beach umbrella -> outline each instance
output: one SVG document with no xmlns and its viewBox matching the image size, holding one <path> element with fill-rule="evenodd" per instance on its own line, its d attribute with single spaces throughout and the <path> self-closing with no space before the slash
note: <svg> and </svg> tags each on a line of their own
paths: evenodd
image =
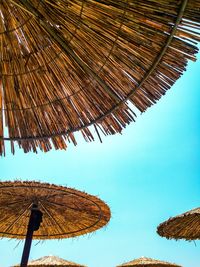
<svg viewBox="0 0 200 267">
<path fill-rule="evenodd" d="M 85 234 L 92 232 L 102 227 L 107 224 L 110 218 L 110 208 L 102 201 L 96 197 L 70 188 L 32 181 L 20 182 L 22 181 L 9 181 L 7 182 L 0 182 L 0 236 L 9 238 L 26 239 L 20 266 L 26 267 L 28 261 L 32 239 L 44 240 L 47 239 L 59 239 L 79 236 Z"/>
<path fill-rule="evenodd" d="M 94 131 L 101 140 L 100 133 L 107 135 L 121 132 L 130 122 L 135 120 L 135 110 L 144 111 L 159 100 L 181 75 L 185 71 L 188 60 L 195 60 L 195 55 L 198 51 L 197 44 L 200 39 L 199 35 L 200 23 L 200 0 L 164 0 L 160 1 L 150 0 L 115 1 L 111 0 L 57 0 L 53 1 L 45 0 L 2 0 L 0 4 L 0 94 L 0 154 L 5 154 L 5 140 L 9 140 L 13 154 L 15 141 L 25 152 L 38 150 L 47 151 L 53 147 L 57 149 L 66 149 L 67 141 L 77 144 L 73 132 L 80 131 L 87 141 L 94 140 Z"/>
<path fill-rule="evenodd" d="M 180 215 L 173 217 L 170 218 L 166 221 L 160 224 L 157 229 L 157 232 L 160 236 L 165 237 L 168 239 L 173 239 L 171 238 L 178 239 L 182 239 L 191 240 L 200 239 L 200 208 L 196 208 L 194 209 L 186 212 Z"/>
<path fill-rule="evenodd" d="M 134 267 L 132 266 L 139 267 L 180 267 L 180 265 L 163 261 L 157 260 L 150 258 L 144 257 L 140 257 L 142 258 L 135 259 L 131 261 L 118 266 L 116 267 Z"/>
<path fill-rule="evenodd" d="M 40 258 L 36 260 L 30 261 L 28 264 L 28 266 L 41 267 L 54 267 L 58 266 L 63 267 L 87 267 L 83 265 L 82 265 L 72 262 L 62 259 L 56 256 L 47 256 Z M 21 265 L 16 265 L 12 267 L 17 267 Z"/>
</svg>

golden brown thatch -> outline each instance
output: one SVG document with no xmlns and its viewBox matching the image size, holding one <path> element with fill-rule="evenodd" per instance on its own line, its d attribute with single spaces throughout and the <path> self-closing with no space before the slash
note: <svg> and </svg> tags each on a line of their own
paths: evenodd
<svg viewBox="0 0 200 267">
<path fill-rule="evenodd" d="M 46 183 L 13 181 L 15 182 L 0 182 L 0 236 L 11 238 L 24 239 L 26 234 L 31 208 L 33 203 L 39 204 L 38 205 L 43 214 L 43 220 L 39 229 L 34 233 L 33 239 L 55 239 L 73 237 L 89 233 L 98 229 L 107 224 L 110 218 L 110 208 L 102 201 L 96 197 L 77 190 L 65 187 L 48 184 Z"/>
<path fill-rule="evenodd" d="M 136 267 L 138 266 L 143 267 L 141 266 L 148 267 L 181 267 L 181 266 L 176 264 L 163 261 L 153 259 L 145 257 L 141 257 L 141 258 L 136 259 L 132 261 L 128 262 L 118 266 L 118 267 L 127 266 L 125 267 L 130 267 L 134 266 Z"/>
<path fill-rule="evenodd" d="M 173 238 L 176 239 L 182 239 L 191 240 L 200 239 L 200 208 L 196 208 L 180 215 L 173 217 L 166 221 L 160 224 L 157 229 L 157 233 L 161 236 L 165 237 L 169 239 Z"/>
<path fill-rule="evenodd" d="M 47 256 L 40 258 L 36 260 L 30 261 L 28 264 L 28 266 L 41 267 L 57 267 L 55 266 L 64 267 L 87 267 L 83 265 L 82 265 L 72 262 L 70 262 L 55 256 Z M 12 267 L 17 267 L 21 265 L 16 265 Z"/>
<path fill-rule="evenodd" d="M 3 0 L 0 9 L 0 39 L 1 43 L 0 50 L 1 58 L 0 69 L 1 75 L 0 98 L 0 154 L 5 153 L 4 140 L 11 140 L 11 147 L 14 154 L 14 140 L 27 152 L 31 150 L 36 151 L 38 146 L 43 151 L 49 151 L 53 146 L 57 149 L 66 149 L 66 138 L 76 143 L 73 132 L 80 130 L 86 140 L 94 140 L 93 136 L 88 127 L 93 124 L 98 136 L 100 131 L 105 135 L 118 133 L 136 118 L 127 104 L 131 103 L 142 112 L 159 100 L 181 75 L 186 67 L 188 60 L 194 60 L 197 52 L 197 43 L 200 39 L 198 31 L 200 27 L 200 0 L 141 0 L 123 1 L 107 0 L 81 0 L 59 0 L 52 1 L 42 0 Z M 5 124 L 8 128 L 8 136 L 6 137 Z"/>
</svg>

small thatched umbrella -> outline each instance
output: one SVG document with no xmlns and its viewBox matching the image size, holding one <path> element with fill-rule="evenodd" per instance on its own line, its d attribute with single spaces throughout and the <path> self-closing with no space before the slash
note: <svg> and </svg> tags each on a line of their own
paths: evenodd
<svg viewBox="0 0 200 267">
<path fill-rule="evenodd" d="M 181 267 L 181 266 L 176 264 L 163 261 L 157 260 L 150 258 L 145 257 L 141 257 L 141 258 L 136 259 L 132 261 L 128 262 L 118 266 L 117 267 L 148 267 Z"/>
<path fill-rule="evenodd" d="M 1 57 L 0 64 L 0 154 L 5 153 L 4 140 L 10 140 L 13 154 L 15 141 L 27 152 L 31 150 L 36 151 L 38 147 L 44 151 L 50 150 L 53 146 L 57 149 L 66 149 L 66 138 L 76 143 L 73 132 L 80 130 L 86 140 L 93 140 L 93 135 L 88 127 L 93 125 L 99 137 L 101 131 L 106 135 L 121 132 L 130 122 L 135 120 L 135 115 L 130 108 L 129 103 L 142 112 L 158 101 L 182 74 L 185 70 L 188 60 L 195 60 L 199 38 L 200 20 L 200 0 L 147 0 L 118 1 L 108 0 L 92 0 L 88 1 L 62 0 L 49 1 L 45 0 L 2 0 L 0 7 L 0 53 Z"/>
<path fill-rule="evenodd" d="M 77 190 L 65 187 L 48 184 L 46 183 L 13 181 L 15 182 L 0 182 L 0 236 L 4 237 L 22 239 L 26 238 L 22 257 L 21 266 L 26 267 L 27 265 L 32 239 L 59 239 L 79 236 L 96 230 L 107 224 L 110 218 L 110 208 L 102 201 L 96 197 Z"/>
<path fill-rule="evenodd" d="M 55 266 L 62 267 L 87 267 L 83 265 L 82 265 L 72 262 L 62 259 L 56 256 L 47 256 L 40 258 L 36 260 L 30 261 L 28 264 L 28 266 L 41 267 L 57 267 Z M 21 265 L 16 265 L 12 267 L 18 267 Z"/>
<path fill-rule="evenodd" d="M 191 240 L 200 239 L 200 208 L 196 208 L 196 209 L 191 210 L 175 217 L 170 218 L 166 221 L 160 224 L 157 229 L 157 233 L 161 236 L 165 237 L 169 239 L 182 239 Z"/>
</svg>

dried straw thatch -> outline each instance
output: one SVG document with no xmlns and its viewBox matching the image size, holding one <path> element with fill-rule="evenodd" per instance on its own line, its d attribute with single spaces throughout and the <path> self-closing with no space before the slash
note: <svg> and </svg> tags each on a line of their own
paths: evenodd
<svg viewBox="0 0 200 267">
<path fill-rule="evenodd" d="M 83 265 L 82 265 L 72 262 L 70 262 L 55 256 L 47 256 L 40 258 L 36 260 L 30 261 L 28 264 L 28 266 L 41 267 L 57 267 L 55 266 L 64 267 L 87 267 Z M 12 267 L 17 267 L 21 265 L 16 265 Z"/>
<path fill-rule="evenodd" d="M 26 235 L 27 227 L 30 215 L 30 209 L 33 203 L 37 203 L 39 208 L 43 213 L 43 220 L 38 231 L 34 232 L 33 239 L 55 239 L 73 237 L 88 233 L 96 230 L 107 224 L 110 218 L 110 208 L 102 201 L 96 197 L 77 190 L 65 187 L 48 184 L 46 183 L 13 181 L 15 182 L 0 182 L 0 236 L 11 238 L 24 239 Z"/>
<path fill-rule="evenodd" d="M 132 261 L 128 262 L 118 266 L 119 267 L 125 266 L 127 267 L 138 266 L 143 267 L 141 266 L 148 267 L 180 267 L 180 265 L 175 264 L 163 261 L 153 259 L 145 257 L 141 257 L 141 258 L 136 259 Z"/>
<path fill-rule="evenodd" d="M 53 146 L 57 149 L 66 149 L 66 138 L 76 143 L 73 132 L 80 130 L 87 141 L 95 139 L 88 128 L 92 123 L 98 136 L 100 131 L 106 135 L 121 132 L 124 127 L 135 119 L 135 115 L 127 105 L 127 101 L 142 112 L 159 100 L 181 75 L 186 67 L 188 60 L 194 60 L 197 52 L 197 43 L 200 39 L 198 32 L 200 28 L 200 0 L 134 0 L 130 1 L 102 0 L 57 0 L 53 1 L 45 0 L 2 0 L 0 7 L 0 53 L 1 57 L 0 68 L 1 75 L 0 98 L 0 155 L 5 153 L 5 140 L 11 140 L 11 147 L 14 154 L 14 140 L 27 152 L 31 150 L 36 151 L 38 146 L 43 151 L 49 151 Z M 5 125 L 8 127 L 8 136 L 6 137 Z"/>
<path fill-rule="evenodd" d="M 171 238 L 178 239 L 182 239 L 191 240 L 200 239 L 200 208 L 196 208 L 180 215 L 173 217 L 166 221 L 160 224 L 157 229 L 157 233 L 161 236 L 165 237 L 168 239 L 173 239 Z"/>
</svg>

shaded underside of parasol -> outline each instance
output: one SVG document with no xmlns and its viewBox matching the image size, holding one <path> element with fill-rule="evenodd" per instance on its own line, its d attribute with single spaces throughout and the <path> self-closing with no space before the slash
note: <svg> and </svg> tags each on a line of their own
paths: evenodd
<svg viewBox="0 0 200 267">
<path fill-rule="evenodd" d="M 189 211 L 175 217 L 170 218 L 166 221 L 160 224 L 157 229 L 157 233 L 161 236 L 165 237 L 168 239 L 173 239 L 171 238 L 178 239 L 182 239 L 191 240 L 200 239 L 200 208 L 196 208 L 194 209 Z"/>
<path fill-rule="evenodd" d="M 37 182 L 27 182 L 15 181 L 13 182 L 0 182 L 0 236 L 4 237 L 20 239 L 24 239 L 26 235 L 32 205 L 37 204 L 39 209 L 43 214 L 42 222 L 39 229 L 34 232 L 33 239 L 56 239 L 74 237 L 92 232 L 106 225 L 110 219 L 110 209 L 103 201 L 96 197 L 80 191 L 70 188 Z"/>
<path fill-rule="evenodd" d="M 36 260 L 30 261 L 28 264 L 28 266 L 41 267 L 53 267 L 57 266 L 64 267 L 87 267 L 83 265 L 82 265 L 72 262 L 62 259 L 56 256 L 47 256 L 40 258 Z M 21 265 L 16 265 L 12 267 L 17 267 Z"/>
<path fill-rule="evenodd" d="M 129 267 L 134 266 L 143 267 L 141 266 L 148 267 L 181 267 L 181 266 L 176 264 L 163 261 L 157 260 L 150 258 L 145 257 L 141 257 L 141 258 L 136 259 L 132 261 L 128 262 L 118 266 L 118 267 L 122 267 L 124 266 Z"/>
<path fill-rule="evenodd" d="M 197 52 L 197 43 L 200 39 L 198 32 L 200 28 L 200 0 L 164 0 L 160 1 L 150 0 L 117 1 L 113 0 L 57 0 L 53 1 L 43 0 L 1 0 L 0 5 L 0 53 L 1 57 L 0 66 L 1 77 L 0 94 L 0 154 L 5 154 L 5 140 L 10 140 L 13 154 L 15 140 L 25 152 L 32 151 L 36 152 L 38 147 L 45 152 L 53 148 L 58 149 L 66 149 L 67 140 L 77 144 L 73 132 L 80 130 L 87 141 L 94 140 L 92 132 L 88 127 L 93 125 L 98 136 L 119 133 L 128 124 L 135 119 L 134 107 L 142 112 L 158 101 L 182 74 L 186 67 L 188 60 L 194 60 Z M 133 103 L 133 111 L 129 106 Z"/>
</svg>

